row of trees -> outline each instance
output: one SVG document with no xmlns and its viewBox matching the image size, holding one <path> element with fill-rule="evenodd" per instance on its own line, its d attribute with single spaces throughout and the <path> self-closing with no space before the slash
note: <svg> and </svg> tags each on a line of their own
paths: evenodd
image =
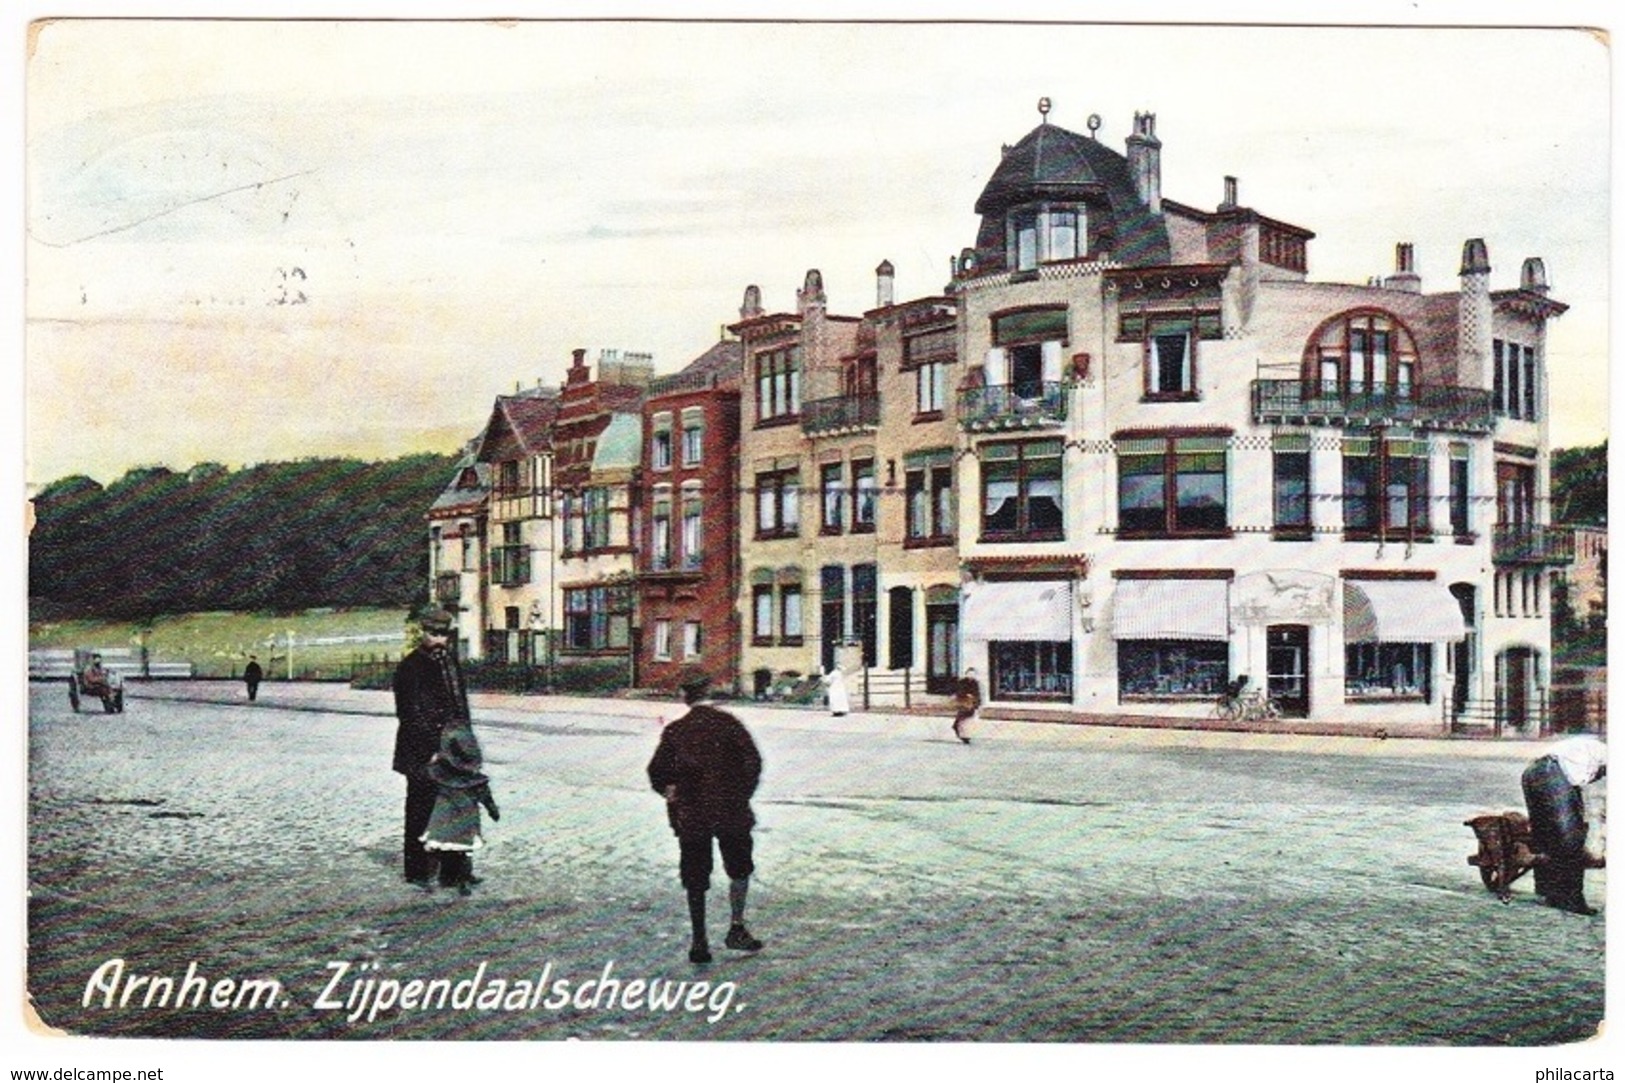
<svg viewBox="0 0 1625 1083">
<path fill-rule="evenodd" d="M 206 463 L 180 473 L 161 466 L 134 469 L 107 486 L 79 474 L 46 485 L 34 500 L 36 522 L 30 537 L 29 591 L 31 615 L 39 620 L 89 616 L 138 620 L 172 613 L 220 610 L 292 611 L 316 607 L 407 606 L 424 596 L 427 571 L 425 512 L 451 476 L 456 460 L 452 455 L 416 454 L 379 463 L 331 458 L 260 464 L 237 470 Z"/>
</svg>

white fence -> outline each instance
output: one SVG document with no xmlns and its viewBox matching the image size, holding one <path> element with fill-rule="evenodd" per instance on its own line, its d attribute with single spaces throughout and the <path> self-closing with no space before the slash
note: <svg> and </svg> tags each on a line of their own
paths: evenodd
<svg viewBox="0 0 1625 1083">
<path fill-rule="evenodd" d="M 136 652 L 128 648 L 90 648 L 93 652 L 101 654 L 104 667 L 113 673 L 126 678 L 189 679 L 194 675 L 191 662 L 149 663 L 145 673 Z M 70 649 L 36 649 L 28 651 L 28 678 L 41 680 L 64 679 L 72 675 L 74 667 L 74 651 Z"/>
</svg>

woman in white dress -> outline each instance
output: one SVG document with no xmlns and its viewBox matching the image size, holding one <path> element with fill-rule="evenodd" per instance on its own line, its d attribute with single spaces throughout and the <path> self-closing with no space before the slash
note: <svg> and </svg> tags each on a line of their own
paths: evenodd
<svg viewBox="0 0 1625 1083">
<path fill-rule="evenodd" d="M 850 709 L 850 700 L 843 671 L 837 665 L 822 675 L 821 681 L 827 686 L 827 701 L 832 715 L 836 717 L 844 716 Z"/>
</svg>

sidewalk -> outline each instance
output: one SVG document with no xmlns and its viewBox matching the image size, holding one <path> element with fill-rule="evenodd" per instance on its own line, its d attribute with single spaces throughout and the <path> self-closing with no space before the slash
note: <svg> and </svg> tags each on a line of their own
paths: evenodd
<svg viewBox="0 0 1625 1083">
<path fill-rule="evenodd" d="M 1025 712 L 1015 709 L 989 709 L 971 725 L 972 737 L 995 741 L 1097 747 L 1101 746 L 1256 749 L 1333 755 L 1526 761 L 1542 742 L 1533 739 L 1390 735 L 1348 732 L 1329 725 L 1286 727 L 1289 723 L 1224 723 L 1178 718 Z M 131 700 L 165 700 L 386 717 L 395 715 L 390 692 L 352 689 L 346 684 L 326 682 L 269 682 L 261 686 L 259 702 L 249 705 L 239 681 L 189 681 L 185 682 L 135 682 L 128 686 Z M 476 692 L 470 698 L 476 721 L 523 726 L 545 716 L 588 717 L 653 727 L 682 714 L 685 707 L 673 700 Z M 945 733 L 952 715 L 916 710 L 855 712 L 837 719 L 822 708 L 792 707 L 743 701 L 724 701 L 724 705 L 749 725 L 833 733 L 883 732 L 901 736 Z"/>
</svg>

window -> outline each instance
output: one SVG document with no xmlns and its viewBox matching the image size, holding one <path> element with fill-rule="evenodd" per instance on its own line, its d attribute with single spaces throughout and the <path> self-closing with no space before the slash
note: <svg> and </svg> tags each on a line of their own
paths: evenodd
<svg viewBox="0 0 1625 1083">
<path fill-rule="evenodd" d="M 1451 533 L 1458 538 L 1470 538 L 1471 532 L 1469 489 L 1470 465 L 1468 445 L 1459 443 L 1450 445 L 1449 476 L 1449 511 Z"/>
<path fill-rule="evenodd" d="M 516 460 L 499 462 L 496 488 L 498 495 L 510 495 L 517 494 L 520 490 L 520 462 Z"/>
<path fill-rule="evenodd" d="M 654 659 L 662 661 L 671 661 L 671 622 L 665 618 L 655 621 L 652 650 Z"/>
<path fill-rule="evenodd" d="M 752 637 L 754 645 L 771 645 L 773 641 L 773 589 L 771 585 L 758 584 L 752 588 L 753 594 L 753 624 Z"/>
<path fill-rule="evenodd" d="M 1198 341 L 1222 338 L 1222 323 L 1218 309 L 1189 311 L 1178 313 L 1148 313 L 1138 310 L 1126 312 L 1120 317 L 1118 342 L 1141 342 L 1144 396 L 1151 400 L 1191 399 L 1197 396 Z"/>
<path fill-rule="evenodd" d="M 985 445 L 980 449 L 982 481 L 982 533 L 984 541 L 1058 540 L 1064 536 L 1061 496 L 1062 486 L 1062 442 L 1057 440 Z"/>
<path fill-rule="evenodd" d="M 581 538 L 581 524 L 579 515 L 581 499 L 578 493 L 566 492 L 560 498 L 560 514 L 563 524 L 562 548 L 566 554 L 579 551 Z"/>
<path fill-rule="evenodd" d="M 502 543 L 493 549 L 491 578 L 494 583 L 501 586 L 517 586 L 530 582 L 530 554 L 522 539 L 522 525 L 518 522 L 504 522 L 502 526 Z"/>
<path fill-rule="evenodd" d="M 683 653 L 686 659 L 700 658 L 702 651 L 702 624 L 697 621 L 685 621 L 684 626 Z"/>
<path fill-rule="evenodd" d="M 1399 697 L 1426 700 L 1430 698 L 1433 645 L 1426 643 L 1355 643 L 1345 647 L 1345 695 L 1351 699 Z"/>
<path fill-rule="evenodd" d="M 1537 371 L 1534 348 L 1498 339 L 1492 341 L 1493 392 L 1494 408 L 1499 415 L 1528 420 L 1537 420 Z"/>
<path fill-rule="evenodd" d="M 1121 640 L 1117 643 L 1119 694 L 1124 697 L 1215 697 L 1224 691 L 1229 680 L 1229 647 L 1228 643 L 1204 640 Z"/>
<path fill-rule="evenodd" d="M 821 534 L 839 534 L 843 528 L 843 513 L 845 488 L 843 477 L 844 467 L 839 463 L 825 464 L 820 469 L 821 517 L 820 526 Z"/>
<path fill-rule="evenodd" d="M 953 535 L 952 481 L 951 458 L 938 457 L 937 461 L 918 461 L 911 463 L 905 458 L 905 494 L 907 509 L 907 539 L 911 542 L 950 542 Z"/>
<path fill-rule="evenodd" d="M 652 503 L 651 528 L 650 567 L 656 570 L 669 569 L 672 565 L 671 525 L 672 505 L 670 490 L 663 487 L 656 490 Z"/>
<path fill-rule="evenodd" d="M 1081 209 L 1075 206 L 1028 206 L 1011 211 L 1008 221 L 1007 251 L 1009 266 L 1016 270 L 1034 270 L 1039 263 L 1073 259 L 1086 254 L 1085 218 Z"/>
<path fill-rule="evenodd" d="M 1227 435 L 1194 435 L 1127 438 L 1117 440 L 1119 480 L 1119 528 L 1122 536 L 1158 536 L 1219 533 L 1227 530 Z"/>
<path fill-rule="evenodd" d="M 1021 210 L 1012 215 L 1011 224 L 1013 263 L 1016 270 L 1029 270 L 1036 267 L 1038 260 L 1038 216 L 1035 210 Z"/>
<path fill-rule="evenodd" d="M 788 346 L 757 354 L 755 360 L 757 384 L 757 415 L 760 422 L 797 416 L 800 411 L 800 346 Z"/>
<path fill-rule="evenodd" d="M 803 625 L 802 590 L 800 584 L 787 584 L 780 589 L 780 634 L 784 645 L 800 645 L 803 639 Z"/>
<path fill-rule="evenodd" d="M 862 646 L 862 662 L 865 667 L 875 667 L 878 663 L 878 596 L 877 565 L 871 563 L 853 565 L 852 570 L 853 634 Z"/>
<path fill-rule="evenodd" d="M 441 559 L 441 550 L 442 531 L 440 526 L 431 526 L 430 531 L 430 577 L 437 575 L 440 569 Z"/>
<path fill-rule="evenodd" d="M 940 361 L 922 363 L 915 371 L 916 383 L 916 414 L 940 413 L 945 407 L 947 384 L 947 363 Z"/>
<path fill-rule="evenodd" d="M 698 486 L 690 487 L 685 486 L 682 496 L 681 547 L 682 551 L 682 567 L 686 569 L 699 568 L 703 557 L 703 504 L 701 492 Z"/>
<path fill-rule="evenodd" d="M 565 588 L 565 649 L 575 651 L 625 650 L 629 643 L 631 592 L 626 586 Z"/>
<path fill-rule="evenodd" d="M 583 495 L 583 525 L 582 542 L 585 549 L 604 548 L 610 546 L 610 490 L 606 487 L 594 487 L 586 490 Z"/>
<path fill-rule="evenodd" d="M 853 460 L 852 466 L 853 484 L 852 496 L 853 512 L 852 532 L 857 533 L 873 533 L 875 527 L 876 493 L 875 465 L 873 459 Z"/>
<path fill-rule="evenodd" d="M 1366 397 L 1377 400 L 1409 400 L 1420 377 L 1415 343 L 1407 329 L 1390 313 L 1371 310 L 1359 310 L 1338 316 L 1322 324 L 1312 342 L 1304 364 L 1314 368 L 1304 372 L 1304 379 L 1315 382 L 1315 394 L 1323 398 Z"/>
<path fill-rule="evenodd" d="M 698 465 L 702 462 L 704 443 L 704 426 L 703 411 L 699 409 L 684 409 L 682 417 L 682 460 L 685 467 Z"/>
<path fill-rule="evenodd" d="M 651 467 L 656 470 L 666 470 L 672 467 L 672 419 L 670 413 L 658 413 L 653 416 L 651 446 Z"/>
<path fill-rule="evenodd" d="M 758 474 L 756 479 L 757 495 L 757 538 L 793 537 L 799 532 L 799 472 L 794 470 Z"/>
<path fill-rule="evenodd" d="M 1277 537 L 1309 537 L 1312 527 L 1310 496 L 1310 451 L 1309 436 L 1302 434 L 1276 434 L 1273 441 L 1274 530 Z"/>
<path fill-rule="evenodd" d="M 1344 530 L 1348 535 L 1413 538 L 1425 536 L 1429 533 L 1430 475 L 1427 442 L 1408 438 L 1345 437 L 1343 444 L 1343 478 Z"/>
<path fill-rule="evenodd" d="M 1162 329 L 1149 336 L 1147 344 L 1147 366 L 1148 394 L 1153 396 L 1188 395 L 1194 392 L 1191 336 L 1187 330 Z"/>
<path fill-rule="evenodd" d="M 461 539 L 461 567 L 463 571 L 478 571 L 476 550 L 474 545 L 475 537 L 471 533 L 463 532 Z"/>
</svg>

